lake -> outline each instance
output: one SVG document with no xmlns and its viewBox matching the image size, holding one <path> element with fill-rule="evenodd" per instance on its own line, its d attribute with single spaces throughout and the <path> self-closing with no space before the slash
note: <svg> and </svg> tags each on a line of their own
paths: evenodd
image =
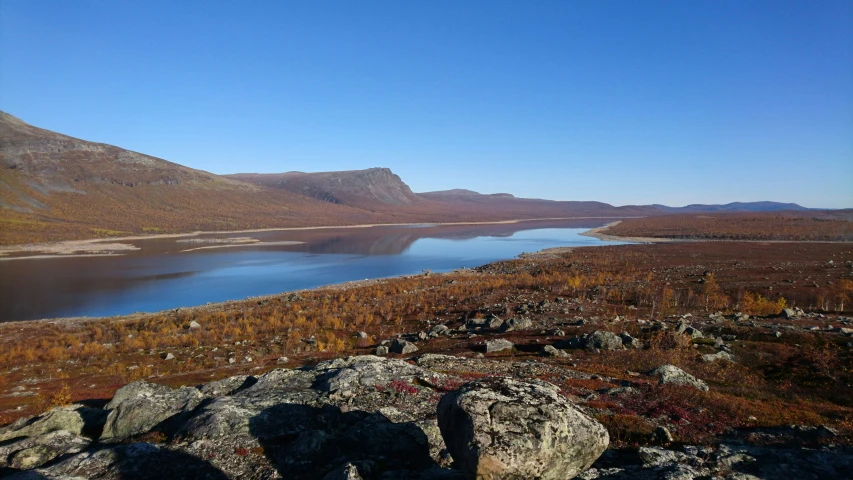
<svg viewBox="0 0 853 480">
<path fill-rule="evenodd" d="M 421 273 L 425 268 L 438 273 L 479 265 L 553 247 L 616 244 L 578 234 L 612 220 L 564 220 L 560 221 L 531 221 L 508 224 L 382 226 L 359 228 L 334 228 L 217 234 L 124 241 L 139 248 L 126 254 L 90 257 L 65 257 L 0 261 L 0 321 L 87 316 L 97 317 L 157 311 L 315 287 L 350 281 Z M 256 243 L 236 245 L 225 243 L 242 237 Z"/>
</svg>

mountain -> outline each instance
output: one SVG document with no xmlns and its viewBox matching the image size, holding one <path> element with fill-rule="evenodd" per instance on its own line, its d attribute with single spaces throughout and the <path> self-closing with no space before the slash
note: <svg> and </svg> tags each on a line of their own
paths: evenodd
<svg viewBox="0 0 853 480">
<path fill-rule="evenodd" d="M 799 205 L 770 202 L 734 203 L 723 205 L 692 205 L 677 208 L 655 205 L 617 207 L 595 201 L 559 201 L 519 198 L 507 193 L 484 194 L 462 189 L 416 193 L 390 170 L 382 168 L 339 172 L 217 175 L 111 145 L 86 141 L 33 126 L 9 114 L 0 112 L 0 245 L 22 243 L 137 234 L 384 223 L 481 222 L 541 218 L 626 218 L 678 213 L 709 212 L 803 210 Z"/>
<path fill-rule="evenodd" d="M 354 206 L 360 208 L 372 208 L 386 206 L 408 206 L 420 204 L 423 200 L 412 192 L 408 185 L 403 182 L 400 177 L 387 168 L 373 168 L 364 170 L 313 173 L 293 172 L 278 174 L 267 174 L 247 173 L 227 175 L 225 177 L 279 189 L 307 196 L 330 203 Z"/>
<path fill-rule="evenodd" d="M 189 168 L 158 158 L 109 145 L 82 140 L 32 126 L 9 114 L 0 111 L 0 244 L 141 233 L 239 229 L 355 223 L 377 221 L 378 216 L 342 205 L 334 205 L 283 190 L 271 189 Z"/>
<path fill-rule="evenodd" d="M 671 213 L 729 212 L 767 212 L 790 211 L 805 211 L 810 209 L 801 206 L 795 203 L 782 203 L 770 201 L 761 201 L 757 202 L 735 202 L 722 205 L 716 204 L 693 204 L 682 207 L 671 207 L 656 204 L 652 206 L 664 212 Z"/>
</svg>

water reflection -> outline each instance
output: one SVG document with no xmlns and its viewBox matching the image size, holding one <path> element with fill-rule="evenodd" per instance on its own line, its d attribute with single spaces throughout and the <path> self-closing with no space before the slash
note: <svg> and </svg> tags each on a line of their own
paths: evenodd
<svg viewBox="0 0 853 480">
<path fill-rule="evenodd" d="M 553 246 L 602 244 L 597 239 L 577 235 L 583 230 L 604 224 L 605 220 L 524 222 L 513 224 L 441 226 L 434 225 L 280 231 L 230 234 L 223 237 L 253 237 L 262 243 L 258 244 L 180 252 L 194 246 L 176 242 L 175 238 L 139 240 L 132 243 L 141 249 L 119 256 L 44 259 L 0 262 L 0 287 L 4 295 L 0 307 L 0 321 L 73 316 L 102 316 L 161 310 L 319 286 L 347 281 L 416 273 L 426 269 L 441 271 L 474 266 Z M 263 242 L 304 241 L 296 245 L 267 245 Z M 220 237 L 224 235 L 202 235 L 198 238 Z"/>
</svg>

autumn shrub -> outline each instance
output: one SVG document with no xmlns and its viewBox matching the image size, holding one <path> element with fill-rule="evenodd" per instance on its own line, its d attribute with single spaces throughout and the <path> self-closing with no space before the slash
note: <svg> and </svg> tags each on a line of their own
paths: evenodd
<svg viewBox="0 0 853 480">
<path fill-rule="evenodd" d="M 739 307 L 742 312 L 750 315 L 761 316 L 777 315 L 787 306 L 787 302 L 784 297 L 780 297 L 774 301 L 765 298 L 759 294 L 750 292 L 745 292 L 740 302 Z"/>
<path fill-rule="evenodd" d="M 637 445 L 647 443 L 655 427 L 648 419 L 636 415 L 628 414 L 600 414 L 595 417 L 607 430 L 612 443 L 617 446 Z"/>
</svg>

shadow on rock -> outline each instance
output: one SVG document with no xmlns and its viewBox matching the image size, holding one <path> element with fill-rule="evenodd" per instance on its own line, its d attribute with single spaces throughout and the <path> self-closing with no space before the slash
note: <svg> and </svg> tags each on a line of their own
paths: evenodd
<svg viewBox="0 0 853 480">
<path fill-rule="evenodd" d="M 422 429 L 412 422 L 395 423 L 380 412 L 373 413 L 354 411 L 345 412 L 335 406 L 327 405 L 320 408 L 296 404 L 279 404 L 264 410 L 250 420 L 250 433 L 256 437 L 263 448 L 264 453 L 283 478 L 312 480 L 321 479 L 331 472 L 344 468 L 349 464 L 354 465 L 363 478 L 377 478 L 381 475 L 402 478 L 412 473 L 438 466 L 430 455 L 428 438 Z"/>
<path fill-rule="evenodd" d="M 38 470 L 21 471 L 13 474 L 11 469 L 4 472 L 10 480 L 32 480 L 61 477 L 92 478 L 118 478 L 124 480 L 172 479 L 179 480 L 204 479 L 213 480 L 225 480 L 230 478 L 208 462 L 194 456 L 144 443 L 113 445 L 97 447 L 69 458 L 54 461 Z"/>
</svg>

